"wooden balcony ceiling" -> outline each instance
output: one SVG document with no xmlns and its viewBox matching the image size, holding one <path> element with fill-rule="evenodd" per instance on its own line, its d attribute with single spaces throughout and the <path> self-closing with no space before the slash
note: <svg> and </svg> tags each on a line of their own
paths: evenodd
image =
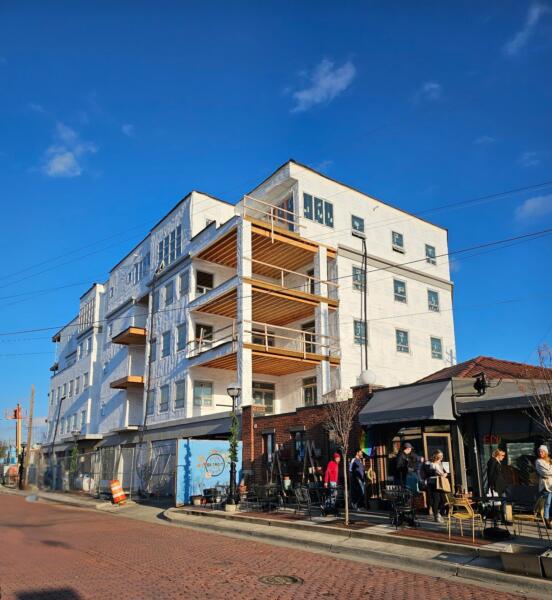
<svg viewBox="0 0 552 600">
<path fill-rule="evenodd" d="M 313 242 L 305 240 L 293 233 L 283 230 L 272 233 L 268 226 L 252 225 L 252 253 L 255 260 L 268 263 L 277 267 L 282 267 L 292 271 L 311 264 L 319 246 Z M 236 268 L 237 262 L 237 233 L 234 229 L 198 255 L 200 259 Z M 253 263 L 253 269 L 254 273 L 272 277 L 279 277 L 279 271 L 265 266 Z M 328 248 L 328 256 L 335 258 L 335 250 Z"/>
<path fill-rule="evenodd" d="M 144 384 L 144 377 L 135 375 L 129 375 L 122 378 L 115 380 L 110 383 L 110 388 L 117 389 L 132 389 L 143 388 Z"/>
<path fill-rule="evenodd" d="M 252 351 L 253 365 L 253 373 L 278 376 L 312 370 L 320 362 L 318 360 L 299 358 L 277 353 L 279 349 L 272 349 L 269 353 L 257 351 Z M 202 367 L 209 367 L 237 371 L 237 353 L 234 353 L 223 356 L 201 364 Z M 331 364 L 338 364 L 338 359 L 333 359 Z M 281 349 L 280 352 L 286 352 Z"/>
<path fill-rule="evenodd" d="M 111 342 L 126 345 L 135 345 L 142 344 L 142 345 L 146 343 L 146 329 L 138 327 L 131 326 L 121 332 L 112 338 Z"/>
<path fill-rule="evenodd" d="M 261 282 L 256 282 L 252 286 L 252 314 L 253 320 L 274 325 L 282 325 L 313 316 L 315 308 L 318 304 L 318 297 L 310 295 L 304 292 L 280 290 L 275 286 Z M 198 308 L 198 312 L 215 314 L 234 319 L 237 317 L 237 291 L 234 289 Z M 334 309 L 338 306 L 336 301 L 328 300 L 329 309 Z"/>
</svg>

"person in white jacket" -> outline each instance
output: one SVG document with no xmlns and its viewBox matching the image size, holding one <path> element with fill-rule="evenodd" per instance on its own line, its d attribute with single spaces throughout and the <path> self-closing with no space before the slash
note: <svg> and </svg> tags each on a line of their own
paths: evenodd
<svg viewBox="0 0 552 600">
<path fill-rule="evenodd" d="M 545 498 L 544 511 L 544 520 L 548 529 L 552 529 L 551 511 L 552 503 L 552 461 L 549 455 L 549 451 L 547 445 L 541 445 L 537 451 L 538 457 L 536 461 L 535 466 L 539 479 L 539 490 Z"/>
</svg>

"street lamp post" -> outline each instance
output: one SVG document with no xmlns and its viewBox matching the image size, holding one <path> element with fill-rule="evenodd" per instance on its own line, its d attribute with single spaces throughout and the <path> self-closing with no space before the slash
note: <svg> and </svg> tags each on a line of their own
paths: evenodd
<svg viewBox="0 0 552 600">
<path fill-rule="evenodd" d="M 229 451 L 230 457 L 230 474 L 229 497 L 227 501 L 227 504 L 232 506 L 236 504 L 236 474 L 237 446 L 238 442 L 237 438 L 238 432 L 237 409 L 238 399 L 242 390 L 238 384 L 231 384 L 227 389 L 227 393 L 231 397 L 232 401 L 231 427 L 230 430 L 230 447 Z"/>
</svg>

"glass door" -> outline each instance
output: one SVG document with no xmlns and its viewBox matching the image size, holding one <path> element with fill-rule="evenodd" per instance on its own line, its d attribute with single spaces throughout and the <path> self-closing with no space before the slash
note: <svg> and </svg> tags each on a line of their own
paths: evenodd
<svg viewBox="0 0 552 600">
<path fill-rule="evenodd" d="M 452 456 L 452 452 L 451 437 L 450 433 L 423 433 L 423 440 L 425 456 L 424 455 L 425 460 L 429 460 L 435 451 L 440 450 L 443 454 L 443 463 L 445 467 L 451 475 L 451 486 L 454 491 L 454 470 Z"/>
</svg>

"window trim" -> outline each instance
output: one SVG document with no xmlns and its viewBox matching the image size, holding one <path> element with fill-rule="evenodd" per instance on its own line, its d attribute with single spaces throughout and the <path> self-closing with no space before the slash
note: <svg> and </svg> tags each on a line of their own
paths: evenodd
<svg viewBox="0 0 552 600">
<path fill-rule="evenodd" d="M 364 218 L 357 215 L 351 213 L 351 230 L 354 232 L 365 233 L 365 220 Z M 361 221 L 362 222 L 362 226 L 360 229 L 355 227 L 354 224 L 354 220 L 357 219 Z"/>
<path fill-rule="evenodd" d="M 354 318 L 353 321 L 353 343 L 359 346 L 363 346 L 367 343 L 369 346 L 368 327 L 368 323 L 362 319 L 358 319 Z M 358 322 L 364 330 L 364 337 L 357 338 L 356 333 L 356 328 Z"/>
<path fill-rule="evenodd" d="M 411 353 L 411 349 L 410 340 L 409 330 L 395 328 L 395 344 L 396 352 L 399 354 L 409 354 Z M 397 334 L 398 332 L 405 333 L 406 333 L 407 343 L 407 345 L 402 347 L 406 347 L 406 350 L 399 350 L 399 344 Z"/>
<path fill-rule="evenodd" d="M 394 301 L 403 304 L 408 304 L 408 299 L 407 284 L 406 280 L 399 279 L 397 278 L 393 278 L 393 287 Z M 395 283 L 399 283 L 404 285 L 404 299 L 398 294 L 395 287 Z"/>
<path fill-rule="evenodd" d="M 303 191 L 303 217 L 312 222 L 333 229 L 335 228 L 335 222 L 334 218 L 335 214 L 333 201 L 331 202 L 325 199 Z M 321 219 L 317 218 L 317 203 L 321 207 L 321 211 L 320 215 Z M 310 206 L 310 212 L 311 216 L 307 216 L 307 206 Z M 327 218 L 329 214 L 332 218 Z M 306 201 L 307 197 L 311 200 Z"/>
<path fill-rule="evenodd" d="M 431 358 L 435 360 L 443 360 L 444 355 L 443 346 L 443 341 L 441 337 L 430 335 L 430 348 Z M 440 344 L 440 356 L 434 356 L 433 347 L 433 340 L 438 340 Z"/>
<path fill-rule="evenodd" d="M 172 343 L 172 333 L 170 329 L 165 331 L 161 335 L 161 358 L 165 358 L 170 356 L 172 348 L 171 349 Z M 168 344 L 165 343 L 168 338 Z"/>
<path fill-rule="evenodd" d="M 425 245 L 425 249 L 426 263 L 430 264 L 435 265 L 437 264 L 436 247 L 426 243 Z M 434 253 L 433 257 L 431 257 L 428 253 L 428 248 L 432 248 Z"/>
<path fill-rule="evenodd" d="M 392 230 L 391 232 L 392 250 L 396 252 L 398 252 L 404 254 L 406 253 L 405 247 L 404 234 L 400 232 Z M 394 236 L 395 234 L 401 236 L 402 241 L 402 245 L 396 244 L 395 241 Z"/>
<path fill-rule="evenodd" d="M 186 405 L 186 398 L 187 394 L 186 379 L 183 379 L 175 381 L 175 386 L 174 409 L 179 410 L 185 409 Z M 182 405 L 177 407 L 179 384 L 181 384 L 183 388 L 184 394 L 183 392 Z"/>
<path fill-rule="evenodd" d="M 169 412 L 171 400 L 171 388 L 170 384 L 165 384 L 159 387 L 159 399 L 158 414 L 164 414 Z M 163 401 L 163 390 L 167 390 L 166 409 L 161 408 L 165 404 Z"/>
<path fill-rule="evenodd" d="M 441 312 L 440 307 L 440 298 L 439 291 L 432 289 L 428 288 L 427 293 L 428 311 L 435 312 Z M 430 294 L 432 293 L 436 294 L 437 298 L 437 303 L 435 304 L 431 304 L 430 301 Z"/>
<path fill-rule="evenodd" d="M 362 292 L 364 291 L 365 277 L 365 273 L 363 268 L 353 264 L 352 267 L 352 291 Z M 355 277 L 355 271 L 359 273 L 361 277 L 359 282 Z M 368 291 L 368 287 L 366 285 L 366 292 Z"/>
</svg>

